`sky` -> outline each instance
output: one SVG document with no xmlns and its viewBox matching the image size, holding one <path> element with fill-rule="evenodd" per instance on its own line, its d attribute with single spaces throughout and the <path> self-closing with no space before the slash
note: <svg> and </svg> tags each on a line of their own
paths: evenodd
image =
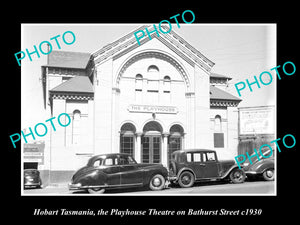
<svg viewBox="0 0 300 225">
<path fill-rule="evenodd" d="M 260 89 L 256 85 L 252 85 L 253 91 L 251 93 L 248 87 L 240 93 L 243 95 L 240 97 L 243 101 L 238 106 L 242 107 L 272 105 L 276 105 L 276 78 L 275 71 L 270 71 L 270 69 L 276 66 L 276 24 L 195 24 L 181 24 L 179 29 L 176 24 L 172 24 L 172 30 L 179 35 L 208 58 L 216 64 L 212 67 L 212 72 L 224 75 L 232 78 L 229 83 L 228 92 L 239 97 L 234 85 L 239 82 L 254 81 L 254 76 L 258 77 L 264 71 L 269 71 L 273 76 L 273 80 L 271 84 L 266 86 L 262 85 Z M 92 53 L 106 45 L 124 36 L 139 27 L 146 24 L 21 24 L 21 52 L 26 49 L 30 52 L 34 51 L 34 45 L 38 46 L 43 41 L 49 41 L 53 44 L 53 50 L 59 50 L 56 45 L 54 40 L 50 41 L 50 38 L 60 35 L 58 39 L 61 47 L 60 51 L 68 51 Z M 21 72 L 21 92 L 22 128 L 31 126 L 50 118 L 46 113 L 43 107 L 43 100 L 41 76 L 41 66 L 47 64 L 47 56 L 40 53 L 40 59 L 33 53 L 31 62 L 27 57 L 22 61 Z M 76 39 L 73 44 L 67 45 L 62 41 L 61 36 L 67 31 L 72 31 L 75 35 Z"/>
</svg>

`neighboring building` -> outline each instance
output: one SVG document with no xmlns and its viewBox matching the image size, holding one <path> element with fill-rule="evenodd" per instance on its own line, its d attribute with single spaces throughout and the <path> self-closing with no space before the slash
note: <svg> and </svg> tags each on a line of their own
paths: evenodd
<svg viewBox="0 0 300 225">
<path fill-rule="evenodd" d="M 142 38 L 140 47 L 134 36 L 134 32 L 146 28 L 143 26 L 112 43 L 107 45 L 91 54 L 74 52 L 54 51 L 49 55 L 48 64 L 42 67 L 42 74 L 44 91 L 45 109 L 49 111 L 49 116 L 56 116 L 64 112 L 69 114 L 73 122 L 65 128 L 61 127 L 50 134 L 45 146 L 44 163 L 39 169 L 45 174 L 50 174 L 50 182 L 57 182 L 70 179 L 72 173 L 93 155 L 105 153 L 122 152 L 132 154 L 138 162 L 153 163 L 162 163 L 167 167 L 171 152 L 181 148 L 204 148 L 215 149 L 221 158 L 232 158 L 237 155 L 238 139 L 238 114 L 237 105 L 242 100 L 226 92 L 227 83 L 231 78 L 210 72 L 215 64 L 173 31 L 158 37 L 152 32 L 152 41 L 147 37 Z"/>
<path fill-rule="evenodd" d="M 271 145 L 270 142 L 276 139 L 275 134 L 276 128 L 275 123 L 276 125 L 275 107 L 272 105 L 268 106 L 246 107 L 239 107 L 239 141 L 238 154 L 245 154 L 247 151 L 250 156 L 254 152 L 254 148 L 259 149 L 261 145 L 266 144 Z"/>
</svg>

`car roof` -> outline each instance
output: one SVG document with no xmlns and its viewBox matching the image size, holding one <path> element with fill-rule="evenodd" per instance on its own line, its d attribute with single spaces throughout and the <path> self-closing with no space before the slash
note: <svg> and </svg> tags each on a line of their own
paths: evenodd
<svg viewBox="0 0 300 225">
<path fill-rule="evenodd" d="M 178 150 L 173 152 L 173 154 L 176 153 L 174 154 L 184 153 L 199 152 L 216 152 L 215 150 L 207 149 L 181 149 L 183 150 Z"/>
<path fill-rule="evenodd" d="M 124 153 L 108 153 L 104 154 L 101 154 L 92 156 L 91 159 L 99 158 L 111 156 L 120 156 L 121 155 L 126 156 L 130 156 L 130 154 Z"/>
</svg>

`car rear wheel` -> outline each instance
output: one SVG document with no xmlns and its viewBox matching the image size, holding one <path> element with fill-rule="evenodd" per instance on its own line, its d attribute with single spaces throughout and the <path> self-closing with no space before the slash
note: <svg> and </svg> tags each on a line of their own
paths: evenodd
<svg viewBox="0 0 300 225">
<path fill-rule="evenodd" d="M 187 188 L 193 186 L 194 182 L 195 182 L 195 178 L 193 174 L 189 171 L 185 171 L 181 173 L 179 177 L 178 182 L 180 186 L 180 187 Z"/>
<path fill-rule="evenodd" d="M 264 180 L 269 181 L 273 181 L 274 179 L 274 169 L 268 169 L 262 174 L 264 179 Z"/>
<path fill-rule="evenodd" d="M 244 172 L 242 170 L 238 169 L 234 169 L 230 174 L 229 176 L 231 181 L 236 184 L 239 183 L 243 183 L 246 177 Z"/>
<path fill-rule="evenodd" d="M 101 194 L 105 192 L 105 189 L 103 188 L 90 188 L 88 189 L 87 189 L 90 194 Z"/>
<path fill-rule="evenodd" d="M 165 179 L 161 174 L 157 174 L 155 175 L 151 178 L 149 183 L 149 187 L 152 191 L 156 191 L 161 190 L 164 188 L 165 184 Z"/>
</svg>

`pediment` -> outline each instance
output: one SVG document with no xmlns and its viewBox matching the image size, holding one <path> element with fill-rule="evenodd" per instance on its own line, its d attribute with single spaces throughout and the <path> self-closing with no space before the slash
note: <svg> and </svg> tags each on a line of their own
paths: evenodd
<svg viewBox="0 0 300 225">
<path fill-rule="evenodd" d="M 186 41 L 172 30 L 168 33 L 162 34 L 161 32 L 159 36 L 155 33 L 151 33 L 151 40 L 149 39 L 148 35 L 146 35 L 140 39 L 140 46 L 138 43 L 134 35 L 134 33 L 140 30 L 145 30 L 147 27 L 150 33 L 154 29 L 153 25 L 145 25 L 140 27 L 119 39 L 111 43 L 96 51 L 92 54 L 93 56 L 95 65 L 100 64 L 105 61 L 112 58 L 114 60 L 143 45 L 148 42 L 154 39 L 157 39 L 184 60 L 192 66 L 196 64 L 203 70 L 208 74 L 215 63 L 210 60 L 206 57 L 199 51 L 193 47 Z M 169 29 L 166 25 L 161 27 L 166 31 Z"/>
</svg>

